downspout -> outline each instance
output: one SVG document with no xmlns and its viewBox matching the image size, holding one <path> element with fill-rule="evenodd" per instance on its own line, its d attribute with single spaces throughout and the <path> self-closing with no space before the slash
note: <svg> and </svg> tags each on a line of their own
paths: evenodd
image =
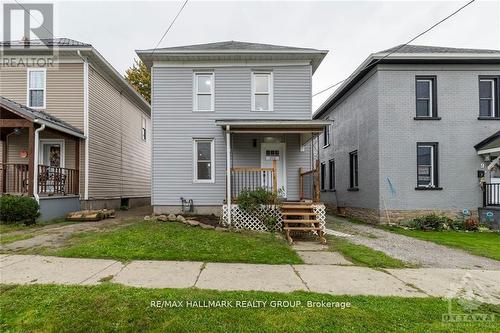
<svg viewBox="0 0 500 333">
<path fill-rule="evenodd" d="M 88 80 L 89 76 L 88 62 L 87 58 L 82 56 L 80 50 L 77 50 L 77 54 L 83 61 L 83 67 L 84 89 L 84 133 L 85 137 L 84 158 L 84 192 L 83 199 L 88 201 L 89 187 L 89 97 L 88 88 L 89 84 Z"/>
<path fill-rule="evenodd" d="M 33 197 L 34 195 L 36 201 L 39 203 L 40 201 L 38 193 L 38 175 L 39 153 L 39 133 L 45 129 L 46 125 L 42 124 L 37 130 L 36 128 L 34 135 L 35 135 L 34 142 L 35 140 L 34 149 L 34 164 L 33 169 L 34 167 L 33 173 L 34 171 L 33 184 Z"/>
</svg>

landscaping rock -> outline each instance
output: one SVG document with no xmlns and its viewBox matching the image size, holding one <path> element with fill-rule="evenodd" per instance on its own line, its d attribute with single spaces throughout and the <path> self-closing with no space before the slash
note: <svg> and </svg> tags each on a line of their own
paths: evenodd
<svg viewBox="0 0 500 333">
<path fill-rule="evenodd" d="M 180 222 L 185 223 L 186 219 L 182 216 L 181 215 L 177 215 L 176 220 Z"/>
<path fill-rule="evenodd" d="M 205 224 L 199 223 L 201 224 L 199 224 L 201 228 L 206 229 L 215 229 L 215 227 L 211 225 Z"/>
<path fill-rule="evenodd" d="M 177 219 L 177 217 L 173 214 L 169 214 L 167 218 L 169 222 L 170 221 L 176 221 Z"/>
<path fill-rule="evenodd" d="M 148 221 L 152 219 L 151 218 L 149 215 L 145 215 L 147 216 L 144 216 L 144 221 Z"/>
<path fill-rule="evenodd" d="M 159 215 L 157 218 L 158 221 L 166 222 L 168 219 L 166 215 Z"/>
<path fill-rule="evenodd" d="M 186 220 L 185 223 L 192 226 L 198 226 L 201 224 L 197 221 L 193 220 Z"/>
</svg>

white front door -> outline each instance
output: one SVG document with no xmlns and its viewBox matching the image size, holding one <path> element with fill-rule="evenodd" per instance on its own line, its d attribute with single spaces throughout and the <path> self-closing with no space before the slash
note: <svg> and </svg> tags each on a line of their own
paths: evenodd
<svg viewBox="0 0 500 333">
<path fill-rule="evenodd" d="M 64 140 L 58 139 L 40 139 L 40 149 L 39 164 L 51 167 L 64 167 Z"/>
<path fill-rule="evenodd" d="M 281 194 L 286 198 L 286 162 L 285 155 L 286 147 L 285 143 L 261 143 L 261 168 L 272 168 L 273 160 L 276 160 L 277 170 L 277 180 L 278 190 L 281 190 Z"/>
</svg>

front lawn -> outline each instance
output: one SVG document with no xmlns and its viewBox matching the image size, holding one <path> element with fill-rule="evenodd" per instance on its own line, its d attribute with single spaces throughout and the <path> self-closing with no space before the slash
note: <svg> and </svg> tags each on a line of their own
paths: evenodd
<svg viewBox="0 0 500 333">
<path fill-rule="evenodd" d="M 420 239 L 434 242 L 442 245 L 459 248 L 473 254 L 490 258 L 500 260 L 500 232 L 472 232 L 450 231 L 431 231 L 409 230 L 398 227 L 384 227 L 384 229 L 400 234 Z"/>
<path fill-rule="evenodd" d="M 88 232 L 74 235 L 69 241 L 69 246 L 53 250 L 49 249 L 45 250 L 43 254 L 67 257 L 102 258 L 110 258 L 124 261 L 135 260 L 173 260 L 219 262 L 233 262 L 279 264 L 298 264 L 303 262 L 300 258 L 282 238 L 278 238 L 268 233 L 219 231 L 202 229 L 198 227 L 192 227 L 176 222 L 161 222 L 137 220 L 134 224 L 125 227 L 98 232 Z"/>
<path fill-rule="evenodd" d="M 346 259 L 352 262 L 356 265 L 374 268 L 402 268 L 415 267 L 412 265 L 391 257 L 380 251 L 375 250 L 363 245 L 360 245 L 349 242 L 348 239 L 334 236 L 328 236 L 328 243 L 330 251 L 340 252 Z"/>
<path fill-rule="evenodd" d="M 413 298 L 350 296 L 334 296 L 303 292 L 296 292 L 288 294 L 261 292 L 222 292 L 192 289 L 141 289 L 106 283 L 99 286 L 58 286 L 52 285 L 2 286 L 0 301 L 0 331 L 11 332 L 210 332 L 407 332 L 498 332 L 499 322 L 442 323 L 442 315 L 447 313 L 447 301 L 435 298 Z M 352 306 L 347 308 L 308 307 L 306 301 L 349 302 Z M 211 301 L 227 301 L 233 307 L 218 307 L 204 308 L 188 307 L 188 301 L 196 301 L 200 304 Z M 182 306 L 177 308 L 167 307 L 160 308 L 150 306 L 153 301 L 183 301 Z M 267 301 L 266 305 L 256 308 L 240 308 L 236 302 Z M 474 312 L 500 315 L 498 307 L 483 305 Z M 454 313 L 464 311 L 454 302 Z M 278 300 L 286 307 L 276 307 Z M 285 303 L 297 305 L 288 308 Z"/>
</svg>

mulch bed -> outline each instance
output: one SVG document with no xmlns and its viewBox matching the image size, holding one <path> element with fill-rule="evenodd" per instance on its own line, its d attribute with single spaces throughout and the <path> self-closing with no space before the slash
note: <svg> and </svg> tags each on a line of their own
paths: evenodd
<svg viewBox="0 0 500 333">
<path fill-rule="evenodd" d="M 192 214 L 183 216 L 187 219 L 192 219 L 204 224 L 210 225 L 216 227 L 220 227 L 219 220 L 220 222 L 220 218 L 212 214 L 213 215 L 201 215 Z"/>
</svg>

